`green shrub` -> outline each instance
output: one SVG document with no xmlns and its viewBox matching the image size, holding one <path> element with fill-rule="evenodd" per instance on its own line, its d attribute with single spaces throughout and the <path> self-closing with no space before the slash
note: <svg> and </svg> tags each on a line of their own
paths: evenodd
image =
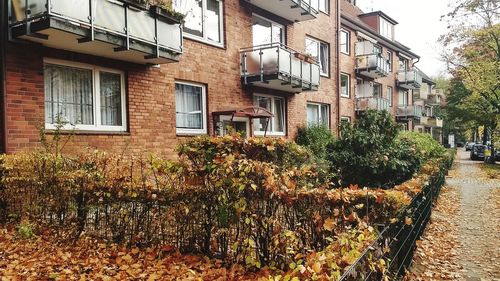
<svg viewBox="0 0 500 281">
<path fill-rule="evenodd" d="M 398 140 L 412 146 L 417 152 L 421 158 L 421 161 L 424 162 L 430 159 L 435 158 L 441 157 L 445 154 L 446 150 L 440 143 L 433 139 L 431 135 L 422 133 L 405 131 L 406 132 L 400 132 L 398 136 Z"/>
<path fill-rule="evenodd" d="M 16 227 L 17 233 L 18 236 L 22 239 L 31 239 L 35 236 L 32 225 L 27 223 L 21 223 Z"/>
<path fill-rule="evenodd" d="M 320 159 L 325 159 L 327 155 L 327 147 L 334 139 L 333 135 L 328 127 L 322 124 L 314 125 L 302 127 L 298 128 L 298 133 L 296 139 L 296 143 L 305 147 L 309 148 L 316 157 Z"/>
<path fill-rule="evenodd" d="M 411 177 L 415 171 L 419 169 L 421 161 L 416 152 L 415 149 L 411 149 L 411 144 L 404 142 L 396 141 L 399 127 L 388 112 L 384 111 L 366 111 L 354 124 L 344 123 L 341 126 L 341 137 L 328 147 L 329 160 L 332 166 L 339 170 L 341 176 L 342 184 L 357 184 L 362 186 L 375 187 L 389 187 L 403 182 Z"/>
</svg>

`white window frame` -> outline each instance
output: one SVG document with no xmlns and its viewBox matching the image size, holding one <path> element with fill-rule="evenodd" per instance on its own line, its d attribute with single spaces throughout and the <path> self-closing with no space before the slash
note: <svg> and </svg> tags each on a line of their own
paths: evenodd
<svg viewBox="0 0 500 281">
<path fill-rule="evenodd" d="M 330 13 L 330 9 L 329 4 L 330 4 L 329 2 L 331 1 L 327 0 L 319 0 L 318 2 L 318 9 L 319 11 L 324 13 L 328 15 Z M 326 10 L 321 9 L 321 5 L 319 4 L 320 2 L 324 2 L 325 8 Z"/>
<path fill-rule="evenodd" d="M 235 117 L 228 115 L 221 115 L 219 121 L 221 122 L 228 121 L 237 122 L 241 122 L 246 124 L 246 131 L 247 137 L 249 137 L 251 133 L 250 131 L 251 129 L 250 125 L 249 118 L 243 117 Z M 218 135 L 223 136 L 224 136 L 224 128 L 219 128 L 219 130 Z"/>
<path fill-rule="evenodd" d="M 387 51 L 387 57 L 388 55 L 387 61 L 389 65 L 389 71 L 391 71 L 392 73 L 393 67 L 393 52 L 388 50 Z"/>
<path fill-rule="evenodd" d="M 175 85 L 178 84 L 187 85 L 195 87 L 199 87 L 203 90 L 201 91 L 202 95 L 202 123 L 203 127 L 200 129 L 177 128 L 177 122 L 176 123 L 176 134 L 179 135 L 203 135 L 207 134 L 208 130 L 207 129 L 207 104 L 206 85 L 200 83 L 188 82 L 177 80 L 176 79 L 174 86 L 174 91 L 175 89 Z M 175 108 L 175 121 L 177 121 L 177 116 L 176 118 L 177 113 L 177 109 L 175 104 L 174 102 Z M 176 97 L 176 92 L 174 96 Z"/>
<path fill-rule="evenodd" d="M 317 43 L 317 45 L 318 51 L 317 49 L 318 55 L 318 62 L 320 66 L 320 75 L 324 77 L 329 77 L 330 73 L 330 48 L 329 44 L 323 41 L 307 36 L 306 36 L 305 40 L 309 40 Z M 327 69 L 327 73 L 323 72 L 323 71 L 321 63 L 321 44 L 325 45 L 327 47 L 327 51 L 328 55 L 326 59 L 326 64 L 325 68 Z M 303 42 L 306 43 L 306 42 L 307 41 Z M 306 44 L 305 44 L 306 46 L 308 45 Z"/>
<path fill-rule="evenodd" d="M 286 45 L 286 31 L 285 26 L 274 21 L 270 19 L 255 13 L 252 13 L 252 17 L 256 17 L 268 22 L 271 24 L 271 32 L 272 32 L 272 28 L 275 26 L 280 28 L 282 31 L 281 38 L 281 42 L 270 42 L 273 43 L 280 43 Z M 253 39 L 253 34 L 252 35 L 252 41 Z M 253 41 L 252 43 L 255 45 L 255 44 Z M 252 23 L 252 29 L 253 27 L 253 25 Z M 253 29 L 252 30 L 252 34 L 253 33 Z M 272 33 L 271 35 L 272 38 Z"/>
<path fill-rule="evenodd" d="M 224 31 L 224 1 L 216 0 L 219 4 L 219 10 L 220 20 L 219 24 L 220 42 L 213 41 L 208 39 L 207 34 L 205 31 L 206 25 L 205 23 L 206 17 L 202 16 L 202 24 L 203 28 L 202 32 L 204 35 L 203 37 L 197 36 L 184 31 L 183 33 L 183 37 L 211 45 L 219 47 L 224 47 L 225 42 L 224 41 L 225 34 Z M 202 0 L 202 15 L 206 15 L 207 7 L 207 0 Z"/>
<path fill-rule="evenodd" d="M 307 111 L 307 106 L 311 105 L 313 106 L 317 106 L 318 108 L 319 116 L 320 120 L 317 120 L 320 122 L 317 122 L 313 123 L 308 120 L 307 121 L 308 126 L 311 125 L 316 125 L 325 124 L 321 122 L 321 120 L 326 120 L 326 124 L 325 125 L 329 128 L 330 126 L 330 111 L 331 109 L 330 104 L 321 103 L 313 102 L 307 102 L 306 107 L 306 113 Z M 321 107 L 326 106 L 328 110 L 327 116 L 321 116 L 321 114 L 322 114 Z"/>
<path fill-rule="evenodd" d="M 351 76 L 349 74 L 341 72 L 340 75 L 339 79 L 340 81 L 340 96 L 343 97 L 350 98 L 351 96 L 351 80 L 350 82 Z M 347 95 L 344 95 L 342 92 L 342 76 L 347 76 Z"/>
<path fill-rule="evenodd" d="M 341 116 L 340 121 L 343 122 L 351 123 L 351 117 L 349 116 Z"/>
<path fill-rule="evenodd" d="M 255 97 L 261 97 L 270 98 L 271 100 L 271 109 L 270 111 L 274 114 L 276 113 L 274 112 L 275 106 L 275 100 L 280 98 L 283 102 L 283 132 L 270 131 L 268 126 L 267 131 L 258 131 L 256 130 L 252 133 L 256 136 L 286 136 L 287 128 L 287 102 L 286 98 L 282 97 L 265 94 L 258 93 L 254 93 L 252 99 L 255 99 Z M 275 123 L 275 117 L 271 117 L 269 121 L 269 126 L 270 124 L 274 131 Z"/>
<path fill-rule="evenodd" d="M 108 132 L 123 132 L 127 131 L 127 116 L 125 80 L 125 73 L 122 71 L 94 65 L 76 62 L 49 58 L 44 58 L 43 61 L 44 65 L 49 64 L 91 70 L 92 72 L 92 89 L 93 109 L 92 107 L 94 125 L 78 124 L 65 124 L 62 129 L 65 130 L 97 131 Z M 122 125 L 118 126 L 101 125 L 101 113 L 100 106 L 101 108 L 100 89 L 100 78 L 99 76 L 100 72 L 106 72 L 120 75 L 121 101 L 121 113 Z M 44 119 L 45 125 L 45 129 L 52 130 L 56 129 L 56 124 L 48 123 Z M 44 109 L 45 111 L 45 104 Z"/>
<path fill-rule="evenodd" d="M 390 103 L 390 107 L 394 106 L 393 105 L 393 96 L 394 92 L 393 87 L 389 86 L 387 86 L 387 97 Z M 390 95 L 389 92 L 389 88 L 390 90 Z"/>
<path fill-rule="evenodd" d="M 340 45 L 340 49 L 341 53 L 348 55 L 350 55 L 350 32 L 344 29 L 341 29 L 340 34 L 341 34 L 340 39 L 340 43 L 342 42 L 342 38 L 345 33 L 346 35 L 346 43 L 347 51 L 342 50 L 342 45 Z"/>
<path fill-rule="evenodd" d="M 389 39 L 393 40 L 393 24 L 392 24 L 387 20 L 381 17 L 379 19 L 379 33 L 383 36 Z"/>
</svg>

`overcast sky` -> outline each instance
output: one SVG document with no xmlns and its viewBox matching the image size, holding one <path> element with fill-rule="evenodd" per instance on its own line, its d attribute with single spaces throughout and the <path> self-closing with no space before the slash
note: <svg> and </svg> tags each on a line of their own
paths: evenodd
<svg viewBox="0 0 500 281">
<path fill-rule="evenodd" d="M 404 44 L 421 57 L 420 62 L 416 65 L 430 76 L 435 76 L 445 71 L 447 66 L 439 59 L 442 48 L 437 41 L 438 37 L 447 31 L 445 22 L 440 22 L 440 17 L 450 11 L 448 7 L 449 0 L 421 0 L 417 1 L 413 0 L 357 0 L 357 4 L 364 12 L 368 12 L 381 10 L 399 23 L 396 27 L 395 36 L 396 40 Z"/>
</svg>

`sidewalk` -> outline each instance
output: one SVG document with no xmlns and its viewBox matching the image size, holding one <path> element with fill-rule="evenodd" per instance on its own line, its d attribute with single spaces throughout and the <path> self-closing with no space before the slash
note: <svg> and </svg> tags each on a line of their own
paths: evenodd
<svg viewBox="0 0 500 281">
<path fill-rule="evenodd" d="M 433 212 L 431 221 L 421 240 L 415 253 L 414 263 L 408 277 L 412 280 L 464 280 L 469 281 L 500 280 L 500 180 L 488 179 L 479 166 L 482 162 L 469 160 L 467 152 L 460 150 L 456 161 L 441 195 Z"/>
</svg>

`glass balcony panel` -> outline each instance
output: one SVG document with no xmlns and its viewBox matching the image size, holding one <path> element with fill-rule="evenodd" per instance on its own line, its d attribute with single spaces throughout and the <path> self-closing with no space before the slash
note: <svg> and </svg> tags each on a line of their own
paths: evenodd
<svg viewBox="0 0 500 281">
<path fill-rule="evenodd" d="M 69 18 L 83 22 L 88 23 L 90 22 L 89 17 L 90 13 L 89 6 L 89 0 L 70 0 L 72 1 L 65 0 L 51 0 L 51 12 L 60 15 L 60 16 Z M 99 1 L 99 5 L 94 2 L 94 6 L 99 6 L 101 3 L 106 1 Z"/>
<path fill-rule="evenodd" d="M 292 56 L 292 75 L 295 79 L 296 78 L 300 79 L 301 75 L 301 60 L 297 58 L 294 56 Z"/>
<path fill-rule="evenodd" d="M 290 75 L 291 73 L 291 59 L 292 55 L 290 51 L 283 48 L 278 48 L 279 56 L 279 68 L 280 72 Z"/>
<path fill-rule="evenodd" d="M 302 78 L 306 83 L 310 83 L 311 81 L 311 73 L 312 67 L 311 69 L 311 64 L 304 61 L 302 61 Z"/>
<path fill-rule="evenodd" d="M 95 6 L 95 25 L 104 29 L 121 34 L 125 34 L 125 9 L 122 5 L 105 0 L 103 1 L 99 1 L 99 4 Z"/>
<path fill-rule="evenodd" d="M 262 55 L 262 62 L 263 70 L 264 74 L 272 74 L 276 73 L 278 69 L 277 50 L 276 48 L 268 48 L 266 49 L 261 49 Z"/>
<path fill-rule="evenodd" d="M 143 11 L 136 11 L 132 9 L 129 9 L 129 29 L 130 35 L 136 38 L 154 43 L 155 41 L 155 22 L 154 18 L 150 16 L 147 12 Z"/>
<path fill-rule="evenodd" d="M 246 53 L 246 65 L 247 75 L 260 75 L 260 50 L 254 50 Z"/>
<path fill-rule="evenodd" d="M 320 81 L 320 66 L 315 64 L 311 64 L 312 72 L 311 82 L 316 85 L 319 85 Z"/>
<path fill-rule="evenodd" d="M 160 21 L 158 21 L 158 38 L 159 44 L 165 46 L 165 47 L 169 47 L 175 50 L 180 50 L 182 45 L 182 38 L 180 32 L 180 25 L 176 24 L 170 24 Z"/>
<path fill-rule="evenodd" d="M 355 52 L 356 56 L 361 56 L 370 55 L 374 54 L 374 45 L 372 42 L 368 41 L 363 41 L 361 42 L 357 42 L 355 45 Z"/>
</svg>

